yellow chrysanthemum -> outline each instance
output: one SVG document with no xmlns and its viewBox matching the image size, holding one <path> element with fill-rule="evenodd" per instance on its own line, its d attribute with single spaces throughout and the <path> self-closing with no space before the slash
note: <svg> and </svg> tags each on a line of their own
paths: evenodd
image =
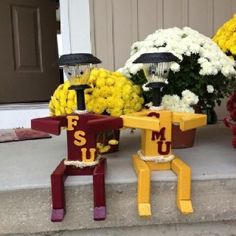
<svg viewBox="0 0 236 236">
<path fill-rule="evenodd" d="M 113 116 L 121 116 L 122 114 L 122 110 L 119 109 L 119 108 L 116 108 L 112 109 L 110 113 L 112 117 Z"/>
<path fill-rule="evenodd" d="M 106 79 L 103 77 L 98 77 L 96 81 L 96 86 L 99 87 L 104 87 L 106 82 Z"/>
<path fill-rule="evenodd" d="M 106 81 L 106 85 L 111 86 L 115 83 L 115 79 L 112 77 L 108 77 Z"/>
<path fill-rule="evenodd" d="M 108 144 L 112 145 L 116 145 L 120 142 L 119 141 L 115 139 L 112 139 L 108 141 Z"/>
<path fill-rule="evenodd" d="M 233 55 L 236 55 L 236 49 L 235 51 L 236 43 L 236 15 L 234 15 L 230 20 L 223 24 L 218 30 L 216 34 L 213 38 L 213 41 L 215 41 L 223 51 Z"/>
<path fill-rule="evenodd" d="M 72 84 L 87 83 L 92 87 L 85 90 L 85 97 L 86 109 L 91 112 L 99 113 L 103 113 L 105 112 L 114 116 L 121 116 L 119 115 L 135 112 L 140 110 L 144 101 L 140 94 L 141 94 L 141 90 L 139 86 L 135 85 L 128 79 L 119 72 L 111 72 L 102 68 L 96 68 L 91 71 L 89 78 L 87 73 L 85 74 L 83 79 L 81 81 L 78 77 L 65 81 L 65 83 L 58 86 L 50 100 L 49 104 L 50 114 L 55 115 L 60 115 L 69 114 L 73 112 L 76 108 L 77 104 L 75 91 L 68 89 Z"/>
</svg>

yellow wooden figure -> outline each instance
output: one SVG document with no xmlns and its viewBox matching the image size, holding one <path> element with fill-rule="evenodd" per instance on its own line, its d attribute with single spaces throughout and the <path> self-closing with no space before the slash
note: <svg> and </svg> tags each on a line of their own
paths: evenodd
<svg viewBox="0 0 236 236">
<path fill-rule="evenodd" d="M 125 115 L 121 116 L 125 127 L 134 128 L 142 128 L 141 143 L 141 148 L 137 153 L 133 155 L 133 165 L 138 178 L 137 194 L 138 206 L 138 211 L 140 216 L 151 216 L 150 191 L 151 171 L 166 170 L 171 170 L 178 176 L 177 195 L 177 205 L 180 211 L 185 214 L 192 213 L 193 211 L 191 200 L 191 168 L 178 157 L 172 153 L 171 142 L 172 123 L 179 123 L 181 131 L 184 131 L 205 125 L 206 123 L 206 116 L 201 114 L 197 114 L 173 112 L 165 110 L 146 110 L 130 115 Z"/>
<path fill-rule="evenodd" d="M 166 52 L 160 53 L 145 53 L 135 60 L 134 63 L 144 63 L 144 71 L 148 82 L 144 86 L 152 90 L 153 96 L 152 107 L 148 110 L 144 110 L 135 114 L 122 116 L 124 126 L 132 128 L 142 128 L 141 143 L 141 148 L 137 153 L 133 155 L 133 163 L 138 179 L 137 194 L 139 216 L 151 216 L 150 191 L 151 171 L 166 170 L 171 170 L 178 176 L 177 189 L 177 205 L 180 211 L 185 214 L 192 213 L 193 209 L 191 199 L 191 168 L 179 158 L 172 153 L 171 140 L 172 124 L 179 123 L 181 131 L 184 131 L 206 125 L 206 116 L 201 114 L 173 112 L 164 109 L 161 105 L 161 95 L 163 87 L 168 83 L 168 75 L 171 63 L 179 60 L 177 57 L 170 53 Z"/>
</svg>

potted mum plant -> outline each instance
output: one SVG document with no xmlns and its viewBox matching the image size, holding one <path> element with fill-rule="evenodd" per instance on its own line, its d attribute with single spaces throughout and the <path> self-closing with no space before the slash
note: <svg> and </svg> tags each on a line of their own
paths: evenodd
<svg viewBox="0 0 236 236">
<path fill-rule="evenodd" d="M 236 43 L 235 45 L 236 37 L 235 33 L 236 29 L 236 15 L 234 15 L 234 16 L 222 25 L 217 31 L 217 32 L 213 38 L 213 41 L 217 43 L 218 45 L 222 50 L 224 52 L 229 56 L 234 58 L 235 60 L 236 56 Z"/>
<path fill-rule="evenodd" d="M 78 84 L 86 82 L 91 88 L 85 90 L 85 99 L 86 109 L 90 112 L 115 116 L 136 112 L 142 109 L 142 107 L 144 100 L 141 94 L 141 90 L 139 86 L 135 84 L 119 72 L 113 72 L 100 68 L 93 68 L 90 74 L 85 71 L 81 71 L 78 76 L 72 76 L 57 88 L 54 92 L 49 103 L 49 109 L 52 116 L 56 115 L 57 116 L 71 114 L 77 106 L 76 94 L 74 90 L 69 90 L 69 87 L 73 84 Z M 113 131 L 99 134 L 97 145 L 101 153 L 118 151 L 119 130 L 115 130 Z"/>
<path fill-rule="evenodd" d="M 235 61 L 236 57 L 236 43 L 235 45 L 236 37 L 236 33 L 235 35 L 236 27 L 236 15 L 234 15 L 234 16 L 222 25 L 217 31 L 217 32 L 213 38 L 213 41 L 217 43 L 218 45 L 226 55 L 234 59 Z M 236 89 L 232 94 L 229 98 L 227 102 L 226 108 L 227 108 L 229 115 L 224 118 L 224 122 L 227 127 L 231 128 L 233 136 L 232 140 L 232 144 L 234 148 L 236 148 Z M 232 86 L 234 87 L 235 90 L 236 88 L 236 86 Z"/>
<path fill-rule="evenodd" d="M 187 90 L 194 94 L 198 97 L 198 108 L 210 117 L 216 104 L 221 105 L 221 99 L 230 94 L 232 88 L 231 84 L 234 79 L 236 72 L 234 67 L 236 63 L 232 59 L 226 56 L 216 44 L 211 39 L 188 27 L 182 29 L 174 27 L 176 28 L 165 29 L 161 29 L 149 35 L 142 41 L 136 42 L 132 45 L 130 57 L 125 64 L 124 67 L 118 70 L 121 72 L 136 84 L 143 86 L 146 82 L 142 64 L 133 64 L 132 62 L 143 53 L 154 52 L 170 52 L 179 58 L 179 62 L 172 63 L 168 79 L 168 84 L 163 90 L 163 94 L 167 94 L 170 96 L 174 96 L 173 99 L 177 98 L 176 95 L 181 99 L 183 90 Z M 177 106 L 180 111 L 194 112 L 192 107 L 197 101 L 195 98 L 193 103 L 186 106 Z M 145 103 L 149 103 L 151 94 L 143 88 Z M 208 119 L 208 123 L 212 123 L 215 121 Z M 177 108 L 169 107 L 176 110 Z"/>
</svg>

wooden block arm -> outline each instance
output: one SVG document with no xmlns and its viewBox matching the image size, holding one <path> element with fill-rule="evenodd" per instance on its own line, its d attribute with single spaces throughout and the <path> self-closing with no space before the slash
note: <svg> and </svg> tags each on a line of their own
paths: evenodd
<svg viewBox="0 0 236 236">
<path fill-rule="evenodd" d="M 121 118 L 117 117 L 113 117 L 105 116 L 107 117 L 103 117 L 100 119 L 89 120 L 87 123 L 87 131 L 92 132 L 98 133 L 98 132 L 111 130 L 115 129 L 119 129 L 123 127 L 123 120 Z"/>
<path fill-rule="evenodd" d="M 159 131 L 160 129 L 160 124 L 159 120 L 155 117 L 142 116 L 126 115 L 122 115 L 121 118 L 123 119 L 123 123 L 124 127 L 131 128 L 138 128 L 148 130 Z"/>
<path fill-rule="evenodd" d="M 178 123 L 180 127 L 181 130 L 184 131 L 192 129 L 199 127 L 204 126 L 207 124 L 207 116 L 203 114 L 184 113 L 178 112 L 173 112 L 172 115 L 172 122 L 174 123 Z"/>
<path fill-rule="evenodd" d="M 31 128 L 37 130 L 45 132 L 56 135 L 60 135 L 61 129 L 61 127 L 66 127 L 67 125 L 67 121 L 66 116 L 57 116 L 55 117 L 48 117 L 32 119 L 31 122 Z"/>
</svg>

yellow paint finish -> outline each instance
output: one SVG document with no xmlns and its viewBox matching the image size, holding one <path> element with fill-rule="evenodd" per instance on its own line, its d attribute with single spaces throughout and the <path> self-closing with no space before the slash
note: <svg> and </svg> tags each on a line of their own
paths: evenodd
<svg viewBox="0 0 236 236">
<path fill-rule="evenodd" d="M 81 146 L 85 145 L 87 141 L 86 140 L 84 136 L 85 136 L 85 132 L 81 130 L 79 130 L 75 132 L 74 135 L 75 141 L 74 139 L 74 144 L 77 146 Z"/>
<path fill-rule="evenodd" d="M 156 156 L 157 154 L 157 142 L 155 141 L 150 140 L 152 139 L 152 132 L 154 131 L 146 130 L 142 130 L 141 135 L 141 150 L 144 156 L 148 157 L 149 156 Z"/>
<path fill-rule="evenodd" d="M 165 111 L 159 111 L 154 113 L 159 113 L 160 117 L 158 119 L 156 118 L 160 122 L 160 126 L 159 131 L 142 130 L 141 141 L 141 148 L 143 155 L 147 157 L 150 156 L 154 156 L 161 155 L 158 150 L 158 146 L 157 142 L 160 141 L 164 141 L 163 145 L 165 148 L 165 142 L 167 141 L 171 142 L 171 111 L 167 111 L 163 110 Z M 170 151 L 167 155 L 171 154 L 171 149 Z M 147 113 L 148 114 L 152 112 Z"/>
<path fill-rule="evenodd" d="M 139 216 L 144 217 L 150 217 L 151 215 L 151 207 L 149 202 L 149 204 L 147 203 L 138 203 L 138 210 Z"/>
<path fill-rule="evenodd" d="M 134 114 L 121 116 L 123 119 L 125 127 L 136 128 L 143 128 L 141 136 L 141 151 L 145 158 L 151 157 L 150 158 L 161 155 L 167 156 L 171 155 L 171 148 L 167 150 L 167 144 L 170 144 L 171 140 L 171 129 L 172 123 L 179 123 L 181 130 L 187 130 L 206 125 L 206 116 L 201 114 L 196 114 L 173 112 L 164 110 L 158 111 L 142 110 L 144 111 Z M 139 156 L 135 154 L 133 157 L 133 164 L 138 178 L 137 191 L 138 211 L 140 216 L 151 216 L 150 193 L 151 171 L 167 170 L 171 170 L 176 174 L 178 179 L 177 186 L 177 194 L 176 199 L 179 210 L 184 214 L 188 214 L 193 212 L 193 209 L 191 199 L 191 170 L 189 166 L 177 157 L 171 161 L 166 163 L 156 163 L 152 161 L 142 161 Z M 153 117 L 147 116 L 153 113 Z"/>
<path fill-rule="evenodd" d="M 154 171 L 169 170 L 171 169 L 171 165 L 170 162 L 163 163 L 147 162 L 147 164 L 150 170 Z"/>
<path fill-rule="evenodd" d="M 138 112 L 135 112 L 128 115 L 131 116 L 142 117 L 147 116 L 148 113 L 150 113 L 150 110 L 146 109 L 144 109 Z"/>
<path fill-rule="evenodd" d="M 73 115 L 69 115 L 71 116 L 67 116 L 68 123 L 67 121 L 68 124 L 67 129 L 69 131 L 73 131 L 74 130 L 74 126 L 78 126 L 77 125 L 79 118 L 80 117 Z"/>
<path fill-rule="evenodd" d="M 178 179 L 177 184 L 177 194 L 176 198 L 177 206 L 181 212 L 181 213 L 186 214 L 192 213 L 193 209 L 191 199 L 191 170 L 188 165 L 178 158 L 176 158 L 170 162 L 166 163 L 161 163 L 147 162 L 140 159 L 138 155 L 133 155 L 133 162 L 134 168 L 138 177 L 138 187 L 137 191 L 138 211 L 140 216 L 151 216 L 150 193 L 151 171 L 164 170 L 172 170 L 176 174 Z"/>
<path fill-rule="evenodd" d="M 179 200 L 177 203 L 177 205 L 182 214 L 189 214 L 193 213 L 193 209 L 191 200 Z"/>
<path fill-rule="evenodd" d="M 121 117 L 123 120 L 123 125 L 124 127 L 133 128 L 138 128 L 148 130 L 154 130 L 158 131 L 159 129 L 159 120 L 152 117 L 141 116 L 123 115 Z"/>
<path fill-rule="evenodd" d="M 177 205 L 180 211 L 184 214 L 188 214 L 193 212 L 193 210 L 191 200 L 191 169 L 188 165 L 178 158 L 175 158 L 171 163 L 171 168 L 175 174 L 176 174 L 178 179 L 177 188 L 177 198 L 176 196 L 177 201 Z"/>
<path fill-rule="evenodd" d="M 96 149 L 94 148 L 90 148 L 89 151 L 89 157 L 87 157 L 87 148 L 83 148 L 81 149 L 82 155 L 82 161 L 85 162 L 94 162 L 95 160 L 95 155 Z"/>
<path fill-rule="evenodd" d="M 148 166 L 145 161 L 143 161 L 137 156 L 139 155 L 133 155 L 133 163 L 136 173 L 138 177 L 137 190 L 138 211 L 140 216 L 151 216 L 150 196 L 150 186 L 151 176 L 151 172 Z"/>
<path fill-rule="evenodd" d="M 172 115 L 172 121 L 173 123 L 177 123 L 180 125 L 180 129 L 183 131 L 184 131 L 195 128 L 199 127 L 204 126 L 207 124 L 207 116 L 202 114 L 184 113 L 177 112 L 173 112 Z"/>
</svg>

